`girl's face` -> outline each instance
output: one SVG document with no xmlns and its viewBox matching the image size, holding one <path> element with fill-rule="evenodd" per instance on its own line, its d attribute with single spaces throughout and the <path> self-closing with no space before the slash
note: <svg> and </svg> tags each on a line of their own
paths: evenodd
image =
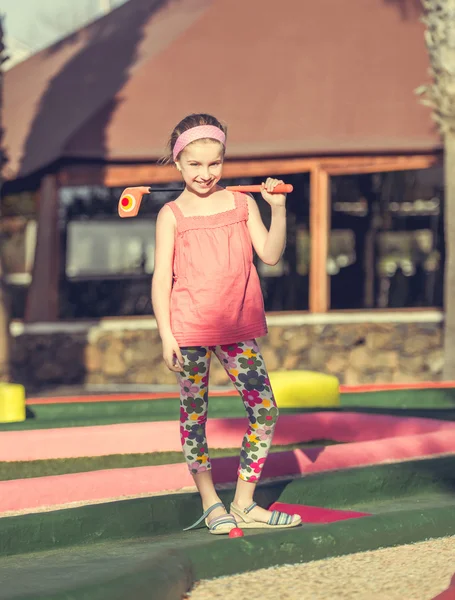
<svg viewBox="0 0 455 600">
<path fill-rule="evenodd" d="M 223 147 L 219 142 L 211 141 L 196 141 L 187 146 L 182 152 L 179 159 L 176 164 L 181 173 L 187 187 L 196 194 L 205 195 L 214 189 L 220 179 L 222 174 L 223 156 Z"/>
</svg>

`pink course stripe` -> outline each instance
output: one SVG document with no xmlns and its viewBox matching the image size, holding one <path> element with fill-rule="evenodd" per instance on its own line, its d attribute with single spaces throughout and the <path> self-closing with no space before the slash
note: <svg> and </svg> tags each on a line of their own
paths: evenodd
<svg viewBox="0 0 455 600">
<path fill-rule="evenodd" d="M 323 508 L 323 507 L 275 502 L 269 508 L 269 510 L 275 510 L 289 514 L 295 514 L 299 515 L 304 523 L 328 523 L 355 518 L 370 516 L 372 515 L 369 513 L 346 510 L 340 510 Z"/>
<path fill-rule="evenodd" d="M 381 391 L 411 390 L 422 389 L 446 389 L 455 388 L 455 381 L 430 382 L 405 383 L 379 384 L 363 384 L 355 386 L 340 385 L 340 393 L 346 393 L 374 392 Z"/>
<path fill-rule="evenodd" d="M 115 424 L 111 425 L 2 432 L 0 439 L 0 461 L 23 461 L 108 455 L 173 451 L 181 451 L 178 419 L 174 421 Z M 378 439 L 446 431 L 455 432 L 455 423 L 437 420 L 356 413 L 343 413 L 328 412 L 291 415 L 280 415 L 274 436 L 274 445 L 284 445 L 322 439 L 329 439 L 341 442 L 361 442 Z M 215 448 L 240 447 L 247 425 L 247 418 L 209 419 L 207 425 L 208 447 Z"/>
<path fill-rule="evenodd" d="M 442 592 L 432 599 L 433 600 L 455 600 L 455 575 L 454 573 L 451 580 L 448 588 Z"/>
<path fill-rule="evenodd" d="M 69 504 L 75 502 L 101 501 L 180 490 L 195 485 L 185 463 L 167 465 L 108 470 L 84 473 L 0 482 L 0 513 Z M 294 476 L 303 474 L 327 471 L 455 453 L 455 438 L 453 431 L 447 430 L 415 436 L 408 436 L 306 450 L 297 450 L 270 454 L 264 468 L 264 477 Z M 234 483 L 237 478 L 238 457 L 213 459 L 213 476 L 215 483 Z"/>
</svg>

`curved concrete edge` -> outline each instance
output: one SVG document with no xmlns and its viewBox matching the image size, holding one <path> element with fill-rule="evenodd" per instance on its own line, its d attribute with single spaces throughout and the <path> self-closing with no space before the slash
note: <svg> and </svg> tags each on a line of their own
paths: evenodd
<svg viewBox="0 0 455 600">
<path fill-rule="evenodd" d="M 75 508 L 0 518 L 0 556 L 9 556 L 110 540 L 133 539 L 180 532 L 200 516 L 200 501 L 197 493 L 180 493 L 88 505 Z M 291 504 L 300 504 L 341 509 L 382 499 L 408 498 L 423 491 L 443 493 L 455 486 L 455 456 L 422 460 L 313 474 L 302 478 L 275 482 L 261 482 L 256 491 L 256 501 L 262 506 L 268 506 L 278 501 Z M 219 496 L 226 506 L 233 500 L 234 490 L 219 489 Z M 371 517 L 366 517 L 359 520 L 365 524 Z"/>
<path fill-rule="evenodd" d="M 182 553 L 174 550 L 167 550 L 158 553 L 129 572 L 116 576 L 111 579 L 87 585 L 83 585 L 54 594 L 21 596 L 19 600 L 104 600 L 108 598 L 112 600 L 181 600 L 190 590 L 194 583 L 194 573 L 191 559 Z"/>
</svg>

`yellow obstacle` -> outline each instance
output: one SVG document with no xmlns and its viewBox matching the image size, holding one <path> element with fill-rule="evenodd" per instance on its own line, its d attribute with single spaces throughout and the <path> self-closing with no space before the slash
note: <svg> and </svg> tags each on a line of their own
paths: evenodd
<svg viewBox="0 0 455 600">
<path fill-rule="evenodd" d="M 340 405 L 339 381 L 336 376 L 316 372 L 300 370 L 290 370 L 288 371 L 277 371 L 269 373 L 269 377 L 278 407 L 334 407 Z"/>
<path fill-rule="evenodd" d="M 5 423 L 22 421 L 26 420 L 25 393 L 24 385 L 16 384 L 0 383 L 0 423 Z"/>
</svg>

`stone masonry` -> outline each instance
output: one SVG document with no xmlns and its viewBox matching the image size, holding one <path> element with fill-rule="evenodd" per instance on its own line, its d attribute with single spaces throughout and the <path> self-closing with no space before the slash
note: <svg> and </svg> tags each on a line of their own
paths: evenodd
<svg viewBox="0 0 455 600">
<path fill-rule="evenodd" d="M 269 371 L 281 369 L 307 369 L 336 375 L 342 384 L 353 385 L 369 383 L 436 381 L 440 379 L 443 363 L 441 323 L 412 323 L 349 323 L 327 324 L 269 325 L 269 335 L 258 340 Z M 143 328 L 139 319 L 135 327 L 105 329 L 95 326 L 71 333 L 63 331 L 40 333 L 23 333 L 14 337 L 13 352 L 13 365 L 14 381 L 22 383 L 31 389 L 65 385 L 104 384 L 175 385 L 175 376 L 167 370 L 162 359 L 162 350 L 157 328 Z M 211 385 L 232 386 L 219 362 L 214 357 L 210 377 Z"/>
</svg>

